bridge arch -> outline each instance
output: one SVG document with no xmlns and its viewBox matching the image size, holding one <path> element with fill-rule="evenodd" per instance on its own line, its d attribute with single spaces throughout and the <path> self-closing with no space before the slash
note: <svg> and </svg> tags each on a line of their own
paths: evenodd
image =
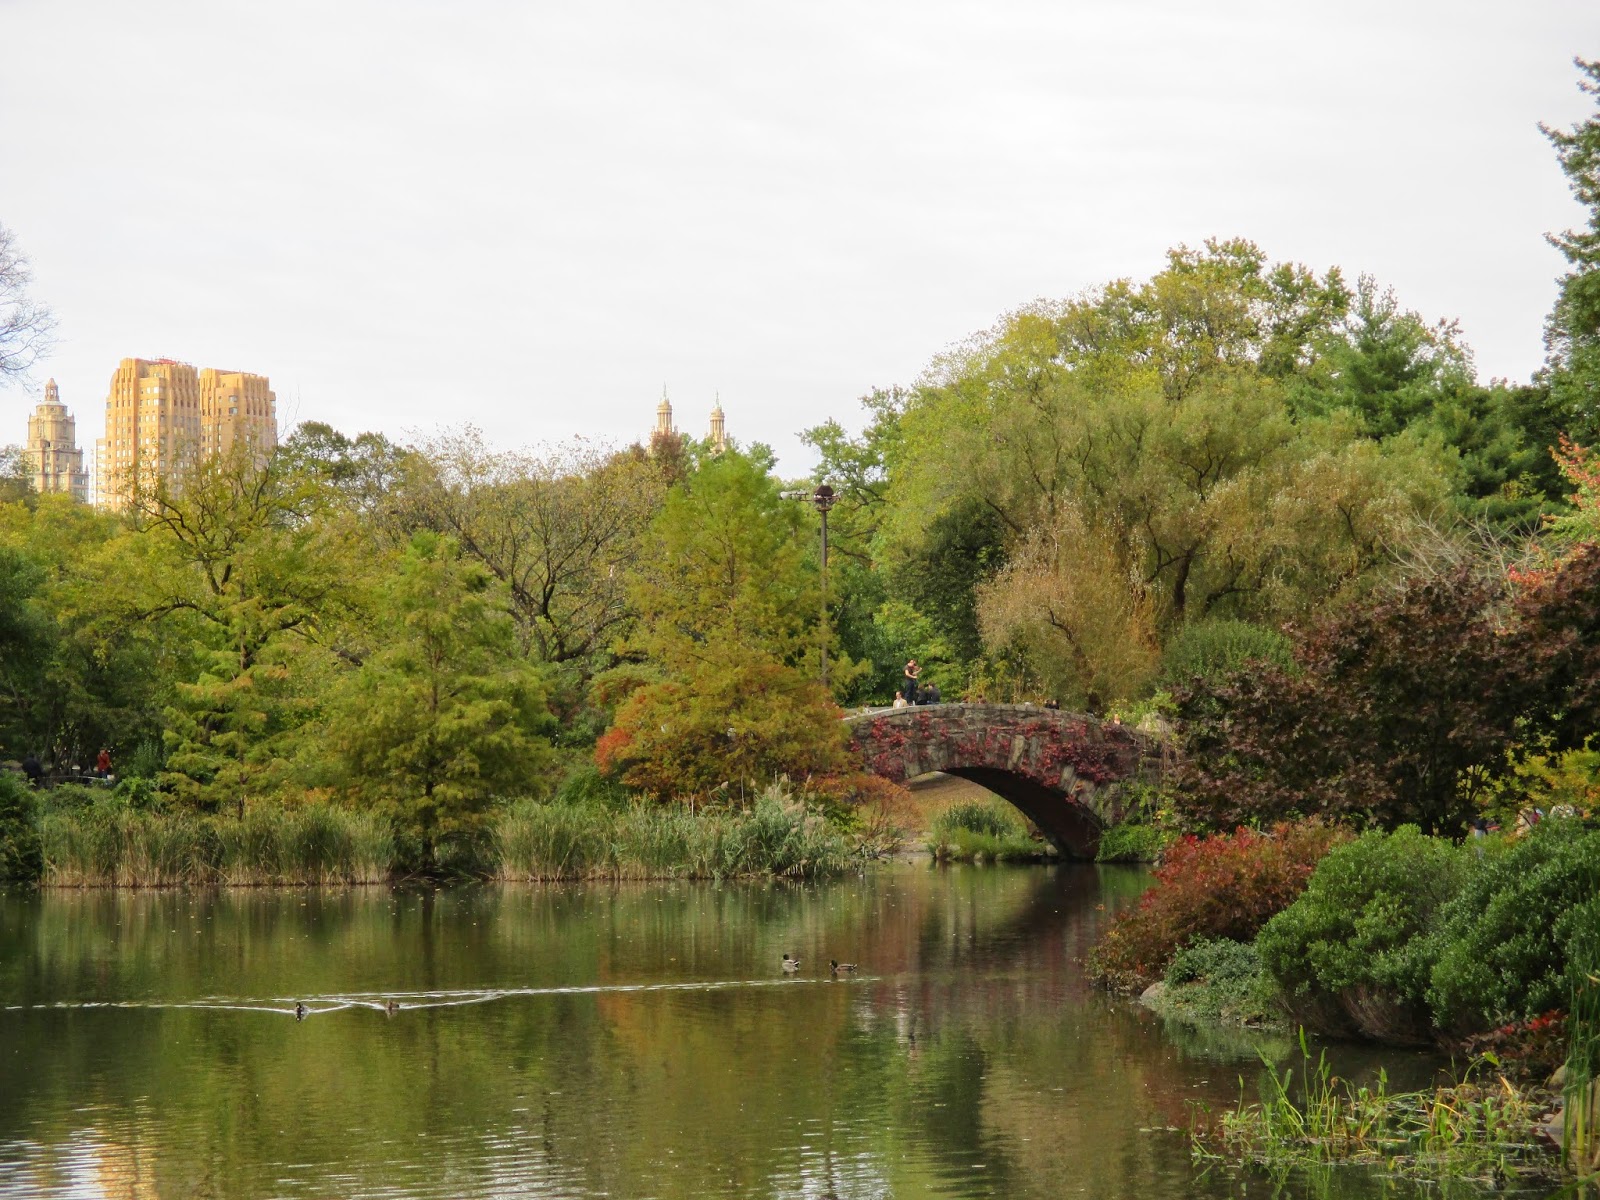
<svg viewBox="0 0 1600 1200">
<path fill-rule="evenodd" d="M 1161 744 L 1154 738 L 1129 727 L 1080 714 L 1044 709 L 1032 705 L 942 704 L 870 711 L 847 718 L 854 750 L 867 771 L 901 783 L 937 771 L 972 781 L 1006 799 L 1028 817 L 1065 856 L 1093 859 L 1102 830 L 1125 819 L 1130 806 L 1127 783 L 1156 780 L 1162 767 Z"/>
</svg>

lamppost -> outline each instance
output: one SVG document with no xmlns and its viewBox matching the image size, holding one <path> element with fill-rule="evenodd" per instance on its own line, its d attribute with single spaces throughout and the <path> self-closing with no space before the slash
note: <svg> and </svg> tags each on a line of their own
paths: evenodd
<svg viewBox="0 0 1600 1200">
<path fill-rule="evenodd" d="M 822 483 L 812 492 L 800 490 L 782 492 L 783 499 L 811 503 L 818 511 L 821 519 L 820 570 L 822 605 L 821 678 L 825 689 L 828 684 L 828 598 L 827 581 L 828 551 L 828 513 L 837 501 L 836 493 L 830 485 Z"/>
</svg>

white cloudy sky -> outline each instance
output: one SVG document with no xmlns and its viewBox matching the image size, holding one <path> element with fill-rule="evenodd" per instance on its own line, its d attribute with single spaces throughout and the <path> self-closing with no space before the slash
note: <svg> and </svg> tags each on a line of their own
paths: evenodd
<svg viewBox="0 0 1600 1200">
<path fill-rule="evenodd" d="M 857 424 L 856 398 L 872 386 L 912 381 L 933 354 L 1023 302 L 1157 270 L 1165 247 L 1214 235 L 1251 236 L 1274 257 L 1373 273 L 1426 315 L 1459 317 L 1483 375 L 1526 378 L 1542 359 L 1541 328 L 1562 263 L 1540 235 L 1582 219 L 1536 122 L 1572 123 L 1589 112 L 1569 59 L 1600 55 L 1600 9 L 1593 0 L 1261 0 L 1083 0 L 542 3 L 444 0 L 0 0 L 0 216 L 35 262 L 35 293 L 58 312 L 62 341 L 35 381 L 54 374 L 87 442 L 99 432 L 106 384 L 120 356 L 164 356 L 271 375 L 283 418 L 397 434 L 469 419 L 505 445 L 589 435 L 623 442 L 648 428 L 664 382 L 684 428 L 700 433 L 717 390 L 735 435 L 771 441 L 792 473 L 811 462 L 795 432 L 829 414 Z M 0 442 L 22 440 L 28 394 L 0 391 Z"/>
</svg>

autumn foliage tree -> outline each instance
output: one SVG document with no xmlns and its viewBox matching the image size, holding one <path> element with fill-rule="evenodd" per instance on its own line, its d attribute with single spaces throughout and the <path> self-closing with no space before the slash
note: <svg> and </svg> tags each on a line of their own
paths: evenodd
<svg viewBox="0 0 1600 1200">
<path fill-rule="evenodd" d="M 783 501 L 764 461 L 731 451 L 711 460 L 672 490 L 651 528 L 628 592 L 638 612 L 637 630 L 629 644 L 660 673 L 630 695 L 596 748 L 597 764 L 633 786 L 660 797 L 704 796 L 727 783 L 733 796 L 780 773 L 798 777 L 840 770 L 844 760 L 845 732 L 836 706 L 813 672 L 820 631 L 820 593 L 816 572 L 803 550 L 799 506 Z M 845 659 L 835 667 L 846 674 L 853 666 Z"/>
<path fill-rule="evenodd" d="M 1304 633 L 1291 667 L 1257 662 L 1217 682 L 1198 682 L 1179 695 L 1188 753 L 1178 781 L 1179 806 L 1191 819 L 1214 828 L 1314 814 L 1390 828 L 1413 823 L 1430 833 L 1459 834 L 1480 808 L 1493 782 L 1508 772 L 1516 755 L 1535 745 L 1559 749 L 1579 746 L 1600 724 L 1600 549 L 1590 544 L 1514 595 L 1508 582 L 1469 564 L 1443 575 L 1413 578 L 1391 593 L 1341 612 Z"/>
</svg>

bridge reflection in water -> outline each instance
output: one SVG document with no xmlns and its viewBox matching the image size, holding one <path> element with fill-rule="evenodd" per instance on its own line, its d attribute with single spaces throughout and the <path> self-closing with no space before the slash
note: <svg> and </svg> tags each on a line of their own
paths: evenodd
<svg viewBox="0 0 1600 1200">
<path fill-rule="evenodd" d="M 1130 783 L 1155 782 L 1163 766 L 1162 744 L 1154 737 L 1129 727 L 1082 714 L 1040 708 L 1032 705 L 943 704 L 896 709 L 879 709 L 848 717 L 853 747 L 866 770 L 899 783 L 938 771 L 971 781 L 1002 797 L 1026 815 L 1065 856 L 1092 859 L 1102 830 L 1125 819 L 1131 803 Z"/>
</svg>

